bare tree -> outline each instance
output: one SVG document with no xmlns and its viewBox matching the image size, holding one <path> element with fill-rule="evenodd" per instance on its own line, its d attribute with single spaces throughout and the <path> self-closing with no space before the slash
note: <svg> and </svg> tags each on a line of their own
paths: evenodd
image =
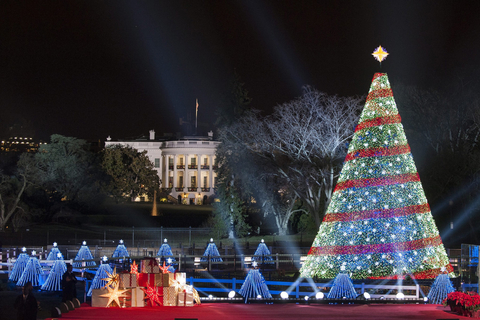
<svg viewBox="0 0 480 320">
<path fill-rule="evenodd" d="M 290 102 L 277 106 L 271 116 L 261 118 L 258 112 L 252 112 L 245 116 L 236 124 L 224 129 L 221 134 L 242 142 L 248 150 L 269 161 L 269 167 L 274 169 L 277 176 L 283 179 L 289 190 L 305 203 L 309 212 L 314 218 L 317 226 L 319 226 L 330 201 L 336 179 L 340 171 L 346 152 L 349 140 L 353 133 L 361 107 L 362 98 L 330 96 L 306 86 L 302 96 Z"/>
</svg>

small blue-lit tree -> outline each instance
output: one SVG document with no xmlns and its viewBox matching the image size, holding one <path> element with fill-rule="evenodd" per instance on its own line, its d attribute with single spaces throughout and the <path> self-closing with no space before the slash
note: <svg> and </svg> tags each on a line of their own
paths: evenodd
<svg viewBox="0 0 480 320">
<path fill-rule="evenodd" d="M 171 264 L 175 262 L 175 258 L 173 257 L 173 253 L 170 246 L 167 242 L 167 239 L 164 239 L 164 243 L 160 246 L 158 253 L 157 251 L 157 256 L 160 256 L 161 258 L 160 262 L 166 261 L 168 263 L 166 264 Z M 164 260 L 166 259 L 163 257 L 169 257 L 169 259 Z"/>
<path fill-rule="evenodd" d="M 430 303 L 435 304 L 442 304 L 442 301 L 447 297 L 448 293 L 455 291 L 451 282 L 449 278 L 448 274 L 439 274 L 435 280 L 427 296 Z"/>
<path fill-rule="evenodd" d="M 262 239 L 257 248 L 252 259 L 253 260 L 261 263 L 268 264 L 274 264 L 273 259 L 271 256 L 271 252 L 270 251 L 264 242 L 264 239 Z"/>
<path fill-rule="evenodd" d="M 29 255 L 25 253 L 27 248 L 23 247 L 22 249 L 22 253 L 18 255 L 18 256 L 13 266 L 12 270 L 10 274 L 9 279 L 11 281 L 17 282 L 20 278 L 29 260 Z"/>
<path fill-rule="evenodd" d="M 56 242 L 54 242 L 52 247 L 48 255 L 46 260 L 64 260 L 64 258 L 59 249 Z M 60 252 L 60 256 L 58 255 Z"/>
<path fill-rule="evenodd" d="M 61 260 L 55 260 L 55 261 L 45 282 L 41 287 L 42 290 L 49 291 L 61 291 L 62 289 L 62 283 L 61 285 L 63 274 L 66 272 L 67 268 L 65 263 L 63 259 Z M 57 254 L 57 259 L 60 259 L 62 255 L 59 251 Z"/>
<path fill-rule="evenodd" d="M 73 267 L 80 268 L 82 268 L 88 266 L 95 266 L 95 262 L 94 261 L 82 262 L 84 260 L 92 260 L 94 259 L 89 248 L 86 244 L 86 241 L 83 241 L 82 245 L 79 250 L 75 258 L 73 263 Z"/>
<path fill-rule="evenodd" d="M 32 284 L 32 286 L 38 286 L 40 285 L 39 280 L 39 275 L 43 274 L 43 271 L 38 259 L 37 259 L 35 251 L 32 251 L 32 256 L 30 257 L 20 278 L 15 285 L 20 286 L 24 286 L 25 284 L 26 283 L 30 281 Z"/>
<path fill-rule="evenodd" d="M 220 255 L 217 247 L 213 241 L 213 239 L 211 238 L 209 243 L 202 257 L 201 256 L 201 261 L 204 262 L 208 261 L 209 256 L 212 262 L 223 262 L 223 260 Z"/>
<path fill-rule="evenodd" d="M 259 297 L 264 298 L 272 298 L 267 285 L 266 286 L 265 280 L 259 269 L 256 269 L 257 263 L 254 261 L 252 264 L 253 268 L 249 271 L 242 286 L 238 292 L 246 299 L 249 298 L 255 298 Z"/>
<path fill-rule="evenodd" d="M 87 296 L 92 296 L 93 289 L 99 289 L 105 287 L 107 283 L 107 281 L 101 279 L 104 279 L 109 278 L 107 272 L 112 275 L 113 271 L 109 264 L 107 263 L 108 259 L 106 256 L 104 256 L 98 269 L 97 270 L 91 285 L 88 291 Z"/>
<path fill-rule="evenodd" d="M 119 240 L 119 243 L 116 248 L 112 256 L 114 258 L 118 257 L 121 258 L 125 257 L 129 257 L 129 254 L 123 240 Z"/>
<path fill-rule="evenodd" d="M 357 293 L 354 287 L 351 279 L 348 274 L 344 273 L 339 273 L 334 280 L 334 282 L 327 296 L 330 299 L 342 299 L 344 298 L 349 299 L 353 299 L 357 297 Z M 341 270 L 344 271 L 344 267 L 342 266 Z"/>
</svg>

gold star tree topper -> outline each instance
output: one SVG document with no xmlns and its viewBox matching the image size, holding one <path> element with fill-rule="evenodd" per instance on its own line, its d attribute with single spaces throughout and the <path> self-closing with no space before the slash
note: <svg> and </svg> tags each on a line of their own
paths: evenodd
<svg viewBox="0 0 480 320">
<path fill-rule="evenodd" d="M 381 46 L 379 46 L 372 54 L 375 58 L 375 59 L 381 63 L 382 61 L 386 59 L 386 57 L 390 54 Z"/>
</svg>

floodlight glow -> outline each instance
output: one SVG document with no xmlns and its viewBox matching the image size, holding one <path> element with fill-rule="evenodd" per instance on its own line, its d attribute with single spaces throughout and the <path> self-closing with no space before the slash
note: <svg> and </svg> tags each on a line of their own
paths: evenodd
<svg viewBox="0 0 480 320">
<path fill-rule="evenodd" d="M 304 300 L 307 301 L 309 300 L 309 296 L 304 296 Z"/>
<path fill-rule="evenodd" d="M 261 295 L 257 295 L 257 299 L 261 299 L 263 297 Z"/>
<path fill-rule="evenodd" d="M 317 292 L 315 296 L 317 300 L 325 299 L 324 298 L 324 293 L 322 292 Z"/>
<path fill-rule="evenodd" d="M 371 298 L 370 294 L 368 292 L 364 292 L 363 294 L 364 298 L 368 300 L 369 299 Z"/>
<path fill-rule="evenodd" d="M 213 238 L 212 239 L 211 237 L 210 242 L 213 242 Z"/>
<path fill-rule="evenodd" d="M 396 298 L 399 299 L 404 299 L 405 297 L 403 293 L 401 292 L 400 292 L 396 294 Z"/>
<path fill-rule="evenodd" d="M 228 295 L 229 298 L 234 298 L 236 294 L 237 293 L 233 290 L 229 292 Z"/>
<path fill-rule="evenodd" d="M 425 297 L 423 298 L 424 302 L 428 302 L 429 298 L 428 300 L 428 297 Z"/>
<path fill-rule="evenodd" d="M 212 300 L 213 299 L 213 295 L 209 295 L 208 298 L 208 299 Z"/>
<path fill-rule="evenodd" d="M 54 242 L 53 245 L 55 247 L 57 247 L 57 242 Z"/>
<path fill-rule="evenodd" d="M 264 239 L 261 239 L 261 243 L 264 243 Z"/>
<path fill-rule="evenodd" d="M 280 297 L 283 299 L 288 299 L 288 295 L 289 296 L 287 292 L 286 291 L 282 291 L 280 294 Z"/>
<path fill-rule="evenodd" d="M 87 244 L 86 241 L 83 241 L 82 244 L 83 245 L 85 246 Z"/>
</svg>

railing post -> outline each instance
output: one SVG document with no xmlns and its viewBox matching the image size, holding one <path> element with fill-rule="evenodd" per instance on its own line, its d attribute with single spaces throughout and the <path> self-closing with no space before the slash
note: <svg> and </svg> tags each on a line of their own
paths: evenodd
<svg viewBox="0 0 480 320">
<path fill-rule="evenodd" d="M 419 291 L 420 287 L 419 289 L 419 284 L 416 284 L 416 299 L 419 299 Z"/>
<path fill-rule="evenodd" d="M 179 256 L 178 269 L 179 273 L 181 270 L 181 265 L 182 263 L 181 254 L 177 255 Z"/>
<path fill-rule="evenodd" d="M 236 278 L 233 278 L 232 281 L 232 290 L 234 290 L 235 292 L 236 288 Z"/>
<path fill-rule="evenodd" d="M 276 270 L 279 270 L 279 255 L 277 251 L 276 256 Z"/>
<path fill-rule="evenodd" d="M 365 283 L 362 282 L 361 293 L 362 295 L 365 291 Z"/>
<path fill-rule="evenodd" d="M 296 285 L 296 298 L 299 298 L 299 283 L 300 285 L 299 281 Z"/>
</svg>

